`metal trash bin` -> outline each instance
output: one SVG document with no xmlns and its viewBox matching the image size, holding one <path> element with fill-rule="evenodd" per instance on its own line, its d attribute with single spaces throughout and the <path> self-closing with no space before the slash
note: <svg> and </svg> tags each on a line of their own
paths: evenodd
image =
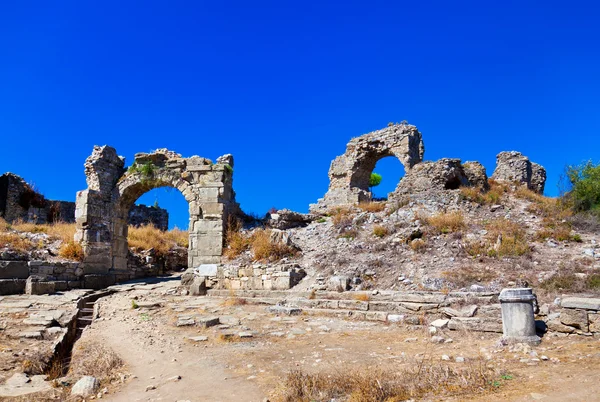
<svg viewBox="0 0 600 402">
<path fill-rule="evenodd" d="M 534 314 L 534 303 L 537 303 L 536 297 L 533 293 L 531 288 L 514 288 L 510 289 L 503 289 L 500 294 L 499 299 L 501 305 L 503 329 L 503 338 L 510 342 L 521 342 L 536 345 L 541 342 L 541 338 L 536 335 L 535 319 Z"/>
</svg>

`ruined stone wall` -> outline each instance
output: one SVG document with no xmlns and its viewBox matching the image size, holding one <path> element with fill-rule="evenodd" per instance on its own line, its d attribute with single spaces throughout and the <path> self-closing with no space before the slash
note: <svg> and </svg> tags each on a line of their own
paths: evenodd
<svg viewBox="0 0 600 402">
<path fill-rule="evenodd" d="M 546 171 L 541 165 L 531 162 L 529 158 L 516 151 L 502 152 L 497 155 L 497 164 L 491 179 L 507 182 L 525 185 L 531 190 L 541 194 L 544 192 L 546 177 Z"/>
<path fill-rule="evenodd" d="M 309 207 L 313 214 L 326 214 L 331 207 L 355 204 L 370 201 L 372 196 L 369 190 L 369 178 L 378 160 L 388 156 L 396 156 L 405 167 L 405 174 L 394 191 L 388 195 L 388 201 L 399 202 L 408 195 L 422 193 L 456 190 L 460 187 L 478 187 L 486 191 L 489 187 L 485 166 L 478 162 L 467 162 L 462 164 L 460 159 L 443 158 L 437 161 L 423 161 L 424 149 L 422 136 L 415 126 L 404 124 L 395 124 L 385 129 L 373 132 L 353 139 L 349 142 L 345 153 L 332 161 L 329 173 L 330 185 L 324 197 Z M 498 153 L 498 163 L 492 179 L 524 184 L 533 191 L 543 194 L 546 178 L 546 170 L 541 166 L 532 162 L 521 154 L 515 151 Z"/>
<path fill-rule="evenodd" d="M 193 268 L 203 264 L 220 262 L 223 246 L 223 237 L 228 215 L 237 211 L 238 207 L 232 187 L 233 158 L 230 154 L 219 158 L 216 164 L 209 160 L 198 156 L 187 158 L 166 149 L 137 154 L 131 167 L 125 171 L 123 158 L 119 157 L 113 147 L 96 147 L 84 165 L 89 189 L 77 193 L 76 223 L 78 228 L 75 240 L 81 241 L 84 251 L 83 269 L 86 275 L 105 275 L 107 283 L 130 278 L 134 274 L 128 269 L 127 224 L 128 214 L 134 203 L 141 195 L 154 188 L 167 186 L 178 189 L 188 202 L 190 219 L 189 230 L 188 267 Z"/>
<path fill-rule="evenodd" d="M 129 225 L 138 226 L 151 224 L 163 231 L 169 230 L 168 229 L 169 216 L 166 210 L 158 207 L 141 205 L 133 205 L 130 210 L 128 220 Z"/>
<path fill-rule="evenodd" d="M 390 156 L 398 158 L 407 172 L 422 160 L 424 152 L 424 146 L 421 134 L 414 125 L 403 124 L 398 124 L 352 139 L 347 145 L 345 153 L 337 157 L 331 164 L 329 171 L 330 184 L 327 192 L 323 198 L 319 200 L 317 204 L 312 204 L 310 208 L 312 213 L 320 213 L 325 212 L 332 206 L 348 204 L 354 204 L 370 200 L 369 182 L 370 176 L 378 160 Z"/>
<path fill-rule="evenodd" d="M 44 196 L 32 188 L 20 176 L 10 173 L 5 173 L 0 178 L 0 217 L 11 223 L 21 221 L 40 224 L 58 222 L 75 223 L 75 202 L 46 200 Z M 137 226 L 144 224 L 152 224 L 162 230 L 168 230 L 168 212 L 161 208 L 136 205 L 131 208 L 129 216 L 129 224 Z"/>
</svg>

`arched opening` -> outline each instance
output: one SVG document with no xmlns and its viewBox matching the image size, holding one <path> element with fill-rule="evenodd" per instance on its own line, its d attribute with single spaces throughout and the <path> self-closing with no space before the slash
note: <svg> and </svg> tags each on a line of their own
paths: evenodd
<svg viewBox="0 0 600 402">
<path fill-rule="evenodd" d="M 123 188 L 116 210 L 116 218 L 114 222 L 113 239 L 113 268 L 134 272 L 135 277 L 148 276 L 154 276 L 169 271 L 187 268 L 188 262 L 190 207 L 181 190 L 175 187 L 169 181 L 157 180 L 141 180 Z M 164 208 L 170 206 L 170 211 L 175 211 L 172 216 L 166 215 L 169 211 Z M 150 204 L 150 206 L 138 206 L 141 204 Z"/>
<path fill-rule="evenodd" d="M 388 156 L 377 161 L 372 173 L 374 173 L 381 176 L 381 182 L 377 185 L 370 188 L 372 200 L 377 201 L 382 201 L 387 200 L 388 194 L 394 191 L 403 177 L 404 177 L 405 171 L 403 164 L 395 156 Z"/>
</svg>

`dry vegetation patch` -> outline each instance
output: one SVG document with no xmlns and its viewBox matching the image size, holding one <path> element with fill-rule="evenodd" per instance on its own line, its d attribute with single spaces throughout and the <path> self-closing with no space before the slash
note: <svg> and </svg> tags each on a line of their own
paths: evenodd
<svg viewBox="0 0 600 402">
<path fill-rule="evenodd" d="M 272 231 L 268 229 L 256 229 L 251 233 L 242 231 L 242 222 L 236 219 L 230 219 L 226 234 L 226 248 L 223 254 L 230 259 L 234 259 L 248 250 L 252 251 L 253 261 L 276 261 L 286 257 L 294 257 L 298 252 L 296 248 L 280 242 L 274 241 L 272 237 Z"/>
<path fill-rule="evenodd" d="M 79 340 L 73 350 L 71 364 L 69 368 L 69 376 L 79 377 L 87 375 L 95 377 L 100 381 L 101 385 L 105 385 L 111 381 L 117 379 L 118 371 L 123 367 L 124 363 L 122 359 L 111 349 L 97 342 L 89 340 Z"/>
<path fill-rule="evenodd" d="M 386 207 L 386 202 L 376 202 L 372 201 L 374 202 L 362 202 L 358 204 L 358 207 L 362 210 L 366 212 L 368 212 L 375 213 L 384 211 Z"/>
<path fill-rule="evenodd" d="M 461 211 L 452 211 L 454 212 L 441 213 L 425 218 L 425 223 L 433 229 L 437 233 L 441 233 L 445 234 L 454 232 L 458 232 L 466 228 L 466 224 L 464 216 Z"/>
<path fill-rule="evenodd" d="M 139 250 L 155 249 L 157 256 L 166 256 L 174 246 L 188 247 L 188 232 L 176 228 L 170 231 L 163 231 L 150 224 L 148 225 L 143 225 L 138 227 L 132 226 L 128 228 L 128 242 L 129 246 Z"/>
<path fill-rule="evenodd" d="M 342 400 L 352 402 L 395 402 L 437 396 L 453 396 L 480 393 L 493 388 L 493 381 L 497 376 L 495 371 L 487 367 L 480 361 L 474 361 L 462 367 L 443 365 L 429 361 L 423 361 L 408 368 L 385 369 L 370 367 L 340 369 L 339 371 L 311 373 L 299 370 L 290 371 L 283 380 L 283 384 L 277 392 L 275 400 L 280 402 L 321 401 Z"/>
<path fill-rule="evenodd" d="M 492 205 L 501 203 L 503 197 L 509 190 L 507 185 L 496 181 L 492 179 L 488 179 L 489 189 L 485 190 L 478 187 L 461 187 L 460 192 L 462 198 L 483 205 Z"/>
<path fill-rule="evenodd" d="M 488 232 L 484 240 L 467 243 L 465 249 L 469 255 L 474 256 L 505 257 L 517 257 L 529 254 L 531 250 L 528 240 L 526 231 L 522 224 L 504 218 L 500 218 L 488 222 L 485 226 Z"/>
</svg>

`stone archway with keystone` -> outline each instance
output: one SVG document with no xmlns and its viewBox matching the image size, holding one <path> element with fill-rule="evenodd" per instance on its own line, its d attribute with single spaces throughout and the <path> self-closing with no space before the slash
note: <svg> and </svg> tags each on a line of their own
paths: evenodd
<svg viewBox="0 0 600 402">
<path fill-rule="evenodd" d="M 154 188 L 165 187 L 175 188 L 182 193 L 189 205 L 189 230 L 188 269 L 205 264 L 214 264 L 220 262 L 223 249 L 223 237 L 228 216 L 239 209 L 232 186 L 233 174 L 233 158 L 230 154 L 219 157 L 215 163 L 199 156 L 184 158 L 179 154 L 165 149 L 160 149 L 153 152 L 136 154 L 132 165 L 126 170 L 124 158 L 119 156 L 114 148 L 107 146 L 95 146 L 92 154 L 85 161 L 85 171 L 88 188 L 77 193 L 76 204 L 76 219 L 77 231 L 74 240 L 81 242 L 84 252 L 82 264 L 87 287 L 99 288 L 134 277 L 134 273 L 128 269 L 127 258 L 128 252 L 127 235 L 128 229 L 127 218 L 129 210 L 140 196 Z"/>
</svg>

